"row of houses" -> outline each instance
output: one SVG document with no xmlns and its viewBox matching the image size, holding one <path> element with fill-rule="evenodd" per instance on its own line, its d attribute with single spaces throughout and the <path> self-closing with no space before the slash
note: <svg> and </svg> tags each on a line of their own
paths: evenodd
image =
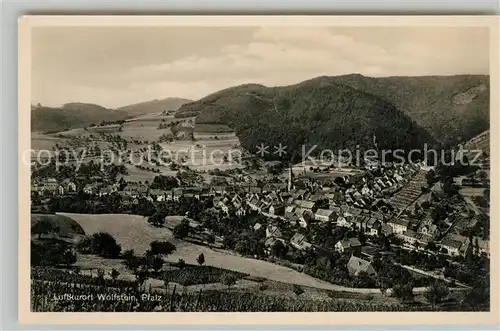
<svg viewBox="0 0 500 331">
<path fill-rule="evenodd" d="M 43 195 L 62 195 L 69 194 L 77 192 L 77 188 L 76 184 L 72 181 L 68 179 L 59 182 L 59 181 L 54 178 L 49 178 L 41 182 L 34 182 L 31 186 L 31 194 L 34 194 L 36 192 Z"/>
</svg>

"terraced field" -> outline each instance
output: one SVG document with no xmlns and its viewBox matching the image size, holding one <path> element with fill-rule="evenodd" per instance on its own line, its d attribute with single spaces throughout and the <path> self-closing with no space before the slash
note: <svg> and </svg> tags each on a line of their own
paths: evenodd
<svg viewBox="0 0 500 331">
<path fill-rule="evenodd" d="M 414 176 L 408 184 L 401 190 L 394 195 L 389 201 L 393 206 L 401 210 L 403 210 L 416 200 L 422 193 L 421 188 L 426 185 L 426 175 L 427 171 L 420 169 Z"/>
</svg>

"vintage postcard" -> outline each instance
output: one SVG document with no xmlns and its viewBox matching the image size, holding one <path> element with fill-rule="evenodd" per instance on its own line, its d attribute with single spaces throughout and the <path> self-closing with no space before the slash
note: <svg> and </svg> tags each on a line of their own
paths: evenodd
<svg viewBox="0 0 500 331">
<path fill-rule="evenodd" d="M 498 250 L 499 230 L 495 208 L 495 153 L 490 147 L 498 120 L 498 18 L 493 16 L 289 16 L 27 16 L 19 18 L 19 318 L 22 323 L 71 324 L 361 324 L 498 324 Z"/>
</svg>

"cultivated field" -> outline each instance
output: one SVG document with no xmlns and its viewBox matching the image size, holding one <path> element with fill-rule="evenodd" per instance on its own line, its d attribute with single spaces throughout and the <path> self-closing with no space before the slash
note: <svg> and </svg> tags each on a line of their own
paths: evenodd
<svg viewBox="0 0 500 331">
<path fill-rule="evenodd" d="M 403 189 L 395 194 L 390 200 L 390 203 L 394 206 L 402 210 L 412 204 L 415 200 L 419 198 L 422 194 L 421 188 L 426 185 L 426 176 L 425 178 L 427 172 L 423 170 L 419 170 L 413 177 L 409 183 L 405 185 Z"/>
<path fill-rule="evenodd" d="M 136 253 L 141 254 L 149 247 L 149 243 L 154 240 L 168 240 L 176 245 L 177 251 L 168 257 L 168 260 L 174 262 L 181 258 L 189 264 L 197 264 L 196 259 L 202 252 L 206 258 L 204 264 L 243 273 L 253 276 L 281 282 L 330 290 L 366 293 L 379 293 L 379 289 L 365 289 L 347 288 L 322 281 L 288 268 L 260 260 L 241 257 L 222 250 L 214 250 L 207 247 L 193 244 L 173 238 L 171 231 L 165 228 L 155 228 L 148 224 L 145 218 L 135 215 L 111 214 L 100 215 L 78 214 L 60 213 L 77 221 L 83 228 L 87 234 L 103 231 L 112 234 L 121 246 L 123 250 L 134 249 Z M 109 263 L 102 259 L 102 264 Z"/>
</svg>

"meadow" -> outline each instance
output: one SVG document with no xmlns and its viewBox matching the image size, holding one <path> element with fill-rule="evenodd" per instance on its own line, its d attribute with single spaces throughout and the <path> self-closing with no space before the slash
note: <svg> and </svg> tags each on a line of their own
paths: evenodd
<svg viewBox="0 0 500 331">
<path fill-rule="evenodd" d="M 265 261 L 238 256 L 232 252 L 219 249 L 211 249 L 205 246 L 196 245 L 186 241 L 174 238 L 172 232 L 166 228 L 155 228 L 148 224 L 146 218 L 137 215 L 111 214 L 98 215 L 61 213 L 62 215 L 72 218 L 81 225 L 87 235 L 102 231 L 110 233 L 122 247 L 122 250 L 134 249 L 137 254 L 143 254 L 149 247 L 150 242 L 156 240 L 169 240 L 178 248 L 175 252 L 167 257 L 167 261 L 175 262 L 182 258 L 188 264 L 197 264 L 196 258 L 203 252 L 205 258 L 205 265 L 221 268 L 275 281 L 328 290 L 364 293 L 380 293 L 379 289 L 348 288 L 322 281 L 292 269 Z M 106 264 L 108 260 L 104 260 L 100 263 Z M 112 266 L 107 268 L 111 270 Z"/>
</svg>

